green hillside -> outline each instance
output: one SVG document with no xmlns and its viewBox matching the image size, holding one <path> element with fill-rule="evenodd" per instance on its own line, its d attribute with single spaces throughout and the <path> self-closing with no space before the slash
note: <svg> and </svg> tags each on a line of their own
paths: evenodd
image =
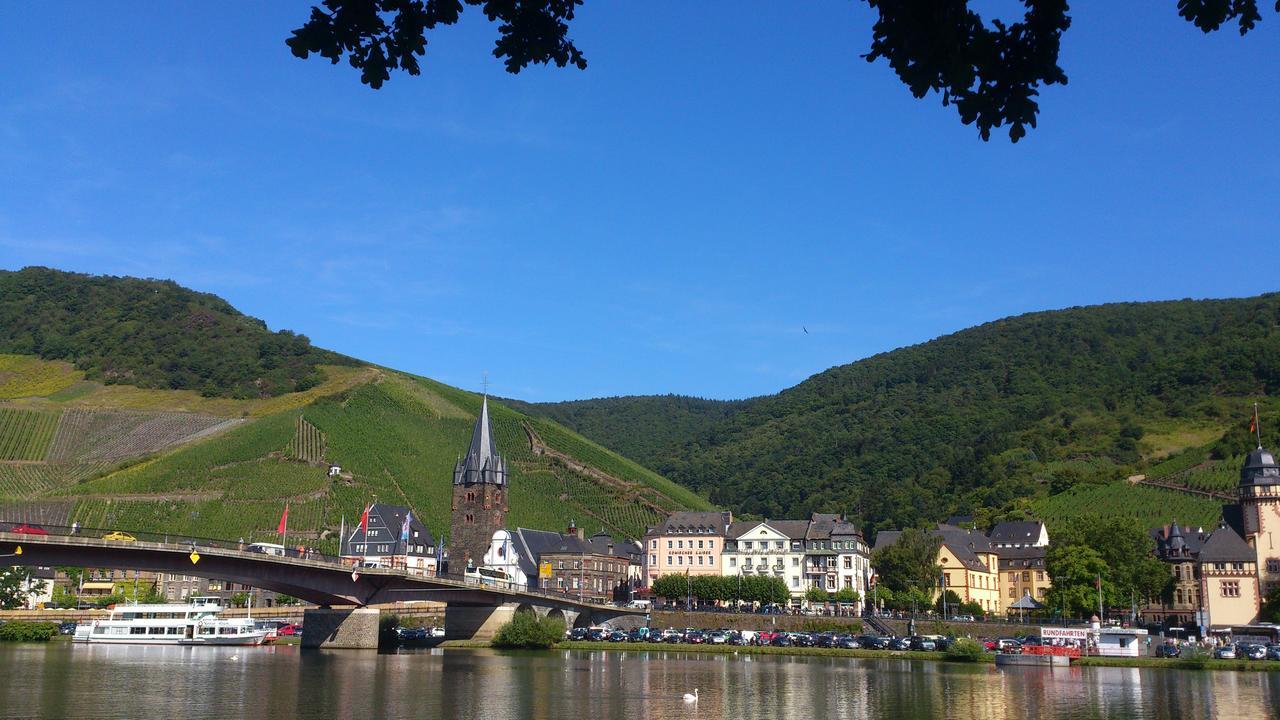
<svg viewBox="0 0 1280 720">
<path fill-rule="evenodd" d="M 1278 440 L 1275 396 L 1280 389 L 1280 294 L 1243 299 L 1115 304 L 1030 314 L 1001 320 L 825 371 L 777 395 L 727 403 L 675 397 L 618 398 L 526 406 L 530 411 L 561 422 L 732 509 L 773 517 L 798 516 L 816 510 L 849 512 L 873 528 L 910 525 L 988 509 L 988 515 L 1031 511 L 1051 495 L 1117 483 L 1187 448 L 1202 447 L 1219 459 L 1248 450 L 1245 428 L 1252 401 L 1263 402 L 1265 428 Z M 674 417 L 683 425 L 679 434 L 650 429 Z M 1149 502 L 1145 488 L 1133 492 L 1129 502 Z M 1131 491 L 1117 484 L 1107 499 Z"/>
<path fill-rule="evenodd" d="M 372 500 L 409 505 L 437 536 L 448 531 L 453 462 L 467 449 L 481 397 L 427 379 L 361 364 L 310 348 L 298 356 L 316 364 L 293 381 L 294 392 L 243 393 L 238 381 L 208 385 L 201 374 L 178 390 L 138 386 L 123 380 L 144 377 L 168 360 L 107 353 L 49 361 L 23 354 L 0 355 L 0 518 L 234 539 L 274 540 L 276 523 L 287 502 L 291 538 L 332 552 L 343 517 L 349 522 Z M 634 538 L 674 509 L 711 509 L 707 500 L 547 419 L 528 416 L 491 400 L 491 416 L 499 449 L 508 459 L 511 484 L 510 525 L 561 530 L 572 521 L 585 528 Z M 179 335 L 188 331 L 171 316 L 189 317 L 193 307 L 213 307 L 223 318 L 244 318 L 222 301 L 161 282 L 41 273 L 59 288 L 80 282 L 93 289 L 73 288 L 72 295 L 118 298 L 117 317 L 137 317 L 130 298 L 169 294 L 184 300 L 145 311 L 159 326 Z M 99 304 L 67 305 L 35 326 L 35 336 L 101 337 Z M 220 359 L 203 371 L 213 376 L 221 366 L 253 371 L 263 355 L 243 354 L 237 342 L 200 334 L 186 341 L 230 345 L 231 360 Z M 275 342 L 256 319 L 240 319 L 262 348 Z M 328 464 L 340 465 L 341 475 L 329 477 Z M 12 293 L 0 301 L 14 305 Z"/>
<path fill-rule="evenodd" d="M 352 360 L 311 346 L 307 338 L 288 331 L 270 332 L 262 321 L 243 315 L 219 297 L 186 289 L 173 282 L 87 275 L 34 267 L 15 272 L 0 271 L 0 353 L 37 356 L 45 360 L 68 360 L 92 379 L 149 388 L 197 390 L 205 395 L 247 398 L 279 395 L 312 387 L 322 379 L 318 364 L 355 364 Z"/>
</svg>

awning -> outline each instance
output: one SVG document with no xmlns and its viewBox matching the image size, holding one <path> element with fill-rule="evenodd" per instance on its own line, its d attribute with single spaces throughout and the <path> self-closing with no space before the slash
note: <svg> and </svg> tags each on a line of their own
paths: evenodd
<svg viewBox="0 0 1280 720">
<path fill-rule="evenodd" d="M 87 591 L 93 590 L 94 591 L 99 591 L 101 590 L 110 591 L 114 590 L 115 584 L 112 582 L 84 582 L 81 589 Z"/>
</svg>

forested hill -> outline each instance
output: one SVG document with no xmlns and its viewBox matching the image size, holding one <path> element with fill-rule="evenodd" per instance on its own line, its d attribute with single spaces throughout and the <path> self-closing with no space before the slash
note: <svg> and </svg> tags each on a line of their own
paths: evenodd
<svg viewBox="0 0 1280 720">
<path fill-rule="evenodd" d="M 1023 500 L 1069 489 L 1073 484 L 1110 482 L 1184 447 L 1209 444 L 1233 430 L 1218 453 L 1243 452 L 1244 431 L 1251 402 L 1280 392 L 1280 293 L 1245 299 L 1114 304 L 1029 314 L 1005 319 L 831 369 L 779 394 L 730 404 L 676 397 L 619 398 L 528 406 L 736 510 L 774 517 L 797 517 L 811 510 L 847 511 L 874 527 L 901 526 L 990 507 L 1006 512 L 1028 507 Z M 680 419 L 680 433 L 672 434 L 671 418 Z"/>
<path fill-rule="evenodd" d="M 218 296 L 192 291 L 169 281 L 87 275 L 31 266 L 16 272 L 0 271 L 0 353 L 35 355 L 47 360 L 68 360 L 92 379 L 147 388 L 196 390 L 204 395 L 241 398 L 267 397 L 309 389 L 324 379 L 316 365 L 352 365 L 355 361 L 311 345 L 307 337 L 287 331 L 270 332 L 263 321 L 244 315 Z"/>
</svg>

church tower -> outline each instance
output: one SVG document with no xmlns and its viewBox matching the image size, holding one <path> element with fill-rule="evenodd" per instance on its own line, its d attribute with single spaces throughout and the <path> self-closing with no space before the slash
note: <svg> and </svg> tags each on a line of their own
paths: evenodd
<svg viewBox="0 0 1280 720">
<path fill-rule="evenodd" d="M 505 529 L 508 508 L 508 480 L 506 463 L 496 450 L 490 421 L 486 395 L 482 403 L 481 413 L 476 422 L 467 454 L 456 463 L 453 476 L 451 527 L 449 542 L 450 573 L 462 573 L 467 567 L 480 565 L 495 532 Z"/>
</svg>

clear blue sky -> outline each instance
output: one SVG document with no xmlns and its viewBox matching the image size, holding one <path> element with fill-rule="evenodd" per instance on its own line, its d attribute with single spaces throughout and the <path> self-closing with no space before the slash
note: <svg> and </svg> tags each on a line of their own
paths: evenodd
<svg viewBox="0 0 1280 720">
<path fill-rule="evenodd" d="M 1015 146 L 1002 135 L 985 144 L 935 97 L 917 102 L 884 65 L 863 62 L 873 18 L 861 2 L 592 2 L 575 21 L 573 36 L 590 61 L 588 70 L 535 68 L 512 77 L 489 55 L 496 32 L 472 7 L 461 25 L 433 33 L 422 77 L 396 76 L 380 91 L 368 90 L 349 66 L 293 59 L 282 41 L 307 15 L 308 3 L 0 3 L 0 268 L 45 265 L 86 272 L 162 277 L 220 295 L 272 326 L 303 332 L 321 346 L 475 390 L 488 369 L 495 394 L 540 400 L 673 392 L 728 399 L 778 391 L 828 367 L 1016 313 L 1112 301 L 1249 295 L 1280 288 L 1280 20 L 1267 3 L 1260 29 L 1242 39 L 1230 30 L 1206 37 L 1176 16 L 1175 3 L 1076 2 L 1062 57 L 1071 84 L 1043 90 L 1041 126 Z"/>
</svg>

